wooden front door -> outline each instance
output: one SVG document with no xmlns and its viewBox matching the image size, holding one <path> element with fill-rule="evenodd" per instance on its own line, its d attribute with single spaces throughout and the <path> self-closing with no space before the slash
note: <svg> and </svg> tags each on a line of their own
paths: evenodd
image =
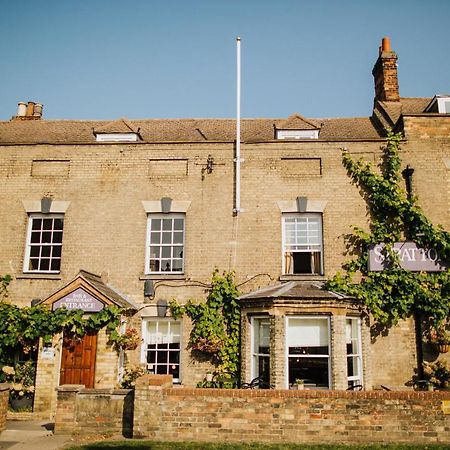
<svg viewBox="0 0 450 450">
<path fill-rule="evenodd" d="M 87 333 L 81 340 L 77 340 L 65 338 L 63 340 L 60 375 L 60 385 L 67 384 L 81 384 L 88 388 L 94 388 L 95 365 L 97 342 L 97 333 Z"/>
</svg>

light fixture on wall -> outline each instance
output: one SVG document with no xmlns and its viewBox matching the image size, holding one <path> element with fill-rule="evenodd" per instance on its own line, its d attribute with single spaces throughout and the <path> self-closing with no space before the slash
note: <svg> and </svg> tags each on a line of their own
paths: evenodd
<svg viewBox="0 0 450 450">
<path fill-rule="evenodd" d="M 165 317 L 168 309 L 168 304 L 166 300 L 158 300 L 157 303 L 157 316 L 163 318 L 161 317 Z"/>
</svg>

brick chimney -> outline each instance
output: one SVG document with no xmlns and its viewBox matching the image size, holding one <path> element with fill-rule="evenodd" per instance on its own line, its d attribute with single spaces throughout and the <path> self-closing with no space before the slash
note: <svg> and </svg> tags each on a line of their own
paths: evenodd
<svg viewBox="0 0 450 450">
<path fill-rule="evenodd" d="M 38 120 L 42 118 L 43 106 L 42 104 L 29 101 L 28 103 L 20 102 L 18 104 L 17 115 L 12 117 L 12 120 Z"/>
<path fill-rule="evenodd" d="M 379 56 L 372 71 L 374 77 L 375 89 L 375 100 L 384 101 L 400 101 L 397 71 L 397 56 L 395 52 L 391 50 L 390 40 L 388 36 L 382 39 L 382 44 L 379 50 Z"/>
</svg>

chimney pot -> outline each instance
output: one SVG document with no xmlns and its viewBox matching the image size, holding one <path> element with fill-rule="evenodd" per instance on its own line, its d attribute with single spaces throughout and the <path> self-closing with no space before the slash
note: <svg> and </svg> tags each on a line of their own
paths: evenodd
<svg viewBox="0 0 450 450">
<path fill-rule="evenodd" d="M 389 52 L 393 51 L 391 49 L 390 38 L 388 37 L 383 37 L 382 40 L 382 52 Z"/>
<path fill-rule="evenodd" d="M 33 116 L 39 118 L 41 118 L 42 117 L 43 105 L 39 103 L 37 103 L 34 105 Z"/>
<path fill-rule="evenodd" d="M 26 115 L 27 108 L 27 104 L 24 102 L 19 102 L 18 104 L 17 115 L 18 117 L 22 117 Z"/>
<path fill-rule="evenodd" d="M 30 101 L 29 100 L 26 111 L 26 116 L 33 116 L 35 103 Z"/>
</svg>

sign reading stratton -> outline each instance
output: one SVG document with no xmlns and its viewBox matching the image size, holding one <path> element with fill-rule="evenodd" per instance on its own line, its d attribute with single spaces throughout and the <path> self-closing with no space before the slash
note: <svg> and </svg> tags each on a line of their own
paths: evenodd
<svg viewBox="0 0 450 450">
<path fill-rule="evenodd" d="M 413 271 L 440 272 L 446 269 L 446 264 L 442 261 L 437 253 L 435 249 L 426 249 L 420 248 L 413 242 L 400 242 L 393 245 L 393 252 L 398 256 L 401 267 L 406 270 Z M 369 248 L 369 262 L 368 267 L 369 271 L 382 271 L 389 266 L 389 261 L 383 253 L 384 244 L 377 244 Z"/>
<path fill-rule="evenodd" d="M 55 310 L 59 308 L 64 307 L 71 310 L 74 309 L 80 309 L 86 312 L 99 312 L 104 308 L 104 304 L 81 288 L 77 288 L 76 290 L 65 296 L 57 301 L 53 303 L 52 310 Z"/>
</svg>

